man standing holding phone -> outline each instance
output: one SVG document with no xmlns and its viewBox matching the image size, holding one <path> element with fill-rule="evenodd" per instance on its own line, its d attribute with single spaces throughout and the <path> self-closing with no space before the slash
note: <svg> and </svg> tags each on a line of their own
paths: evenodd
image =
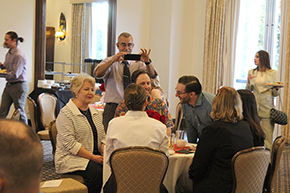
<svg viewBox="0 0 290 193">
<path fill-rule="evenodd" d="M 126 32 L 122 32 L 118 37 L 118 41 L 116 45 L 119 51 L 116 55 L 109 57 L 105 59 L 94 69 L 94 73 L 97 78 L 103 79 L 106 91 L 105 95 L 104 100 L 106 104 L 103 114 L 103 124 L 106 133 L 109 121 L 114 117 L 115 111 L 118 105 L 123 99 L 124 91 L 131 82 L 131 76 L 134 71 L 141 69 L 146 70 L 150 75 L 154 79 L 157 75 L 157 73 L 151 62 L 149 56 L 151 49 L 148 50 L 141 48 L 141 54 L 140 61 L 124 60 L 125 55 L 130 54 L 134 47 L 133 39 L 132 35 Z"/>
</svg>

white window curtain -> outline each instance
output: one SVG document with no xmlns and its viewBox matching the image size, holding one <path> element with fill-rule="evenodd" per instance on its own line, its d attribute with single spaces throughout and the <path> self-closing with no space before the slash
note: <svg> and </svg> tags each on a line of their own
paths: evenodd
<svg viewBox="0 0 290 193">
<path fill-rule="evenodd" d="M 86 16 L 85 9 L 85 4 L 73 4 L 72 9 L 73 9 L 72 14 L 72 33 L 71 52 L 71 63 L 74 64 L 78 64 L 83 63 L 84 58 L 85 54 L 85 20 Z M 72 72 L 79 73 L 80 71 L 81 66 L 73 65 L 72 68 Z"/>
<path fill-rule="evenodd" d="M 223 59 L 224 57 L 223 72 L 224 76 L 222 78 L 222 85 L 226 86 L 230 86 L 233 87 L 234 85 L 234 81 L 235 67 L 234 69 L 235 63 L 236 43 L 238 24 L 239 18 L 240 0 L 229 0 L 227 6 L 226 10 L 226 14 L 225 35 L 224 42 Z"/>
<path fill-rule="evenodd" d="M 226 12 L 227 0 L 207 0 L 206 20 L 205 35 L 204 49 L 203 72 L 203 90 L 210 92 L 215 94 L 219 86 L 222 85 L 223 69 L 223 58 L 224 54 L 223 53 L 224 43 L 225 21 Z"/>
</svg>

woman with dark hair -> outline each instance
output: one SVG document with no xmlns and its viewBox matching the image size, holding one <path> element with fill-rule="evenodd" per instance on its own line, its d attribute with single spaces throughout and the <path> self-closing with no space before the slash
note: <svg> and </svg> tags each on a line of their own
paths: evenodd
<svg viewBox="0 0 290 193">
<path fill-rule="evenodd" d="M 194 193 L 229 193 L 232 191 L 233 181 L 231 166 L 231 158 L 239 151 L 253 147 L 253 136 L 249 124 L 242 120 L 243 119 L 242 110 L 242 102 L 238 93 L 234 88 L 228 87 L 222 87 L 218 92 L 214 99 L 213 98 L 211 116 L 215 122 L 205 127 L 198 143 L 194 158 L 191 165 L 190 165 L 188 174 L 181 176 L 178 180 L 176 187 L 176 192 L 181 193 L 187 192 Z"/>
<path fill-rule="evenodd" d="M 0 110 L 0 118 L 6 118 L 10 108 L 11 104 L 14 103 L 15 109 L 20 109 L 20 121 L 21 121 L 27 124 L 27 118 L 25 112 L 25 104 L 27 95 L 29 90 L 29 86 L 27 82 L 26 71 L 26 59 L 24 53 L 19 49 L 18 45 L 18 41 L 22 42 L 25 40 L 21 37 L 18 37 L 17 33 L 13 31 L 10 31 L 5 34 L 4 43 L 4 47 L 9 49 L 5 57 L 5 61 L 3 64 L 0 62 L 0 69 L 6 69 L 5 77 L 7 82 L 3 92 Z"/>
<path fill-rule="evenodd" d="M 264 132 L 260 124 L 260 119 L 257 112 L 257 106 L 256 102 L 255 97 L 251 91 L 243 89 L 238 90 L 239 95 L 240 94 L 242 102 L 243 102 L 243 116 L 245 121 L 249 123 L 253 134 L 254 146 L 264 146 L 265 133 Z"/>
<path fill-rule="evenodd" d="M 261 119 L 262 128 L 265 133 L 266 137 L 264 142 L 265 147 L 271 150 L 273 141 L 274 122 L 270 121 L 270 109 L 274 107 L 274 97 L 279 96 L 279 87 L 274 88 L 266 84 L 278 82 L 278 72 L 275 70 L 271 70 L 269 55 L 265 50 L 261 50 L 256 53 L 254 60 L 256 67 L 255 69 L 249 70 L 247 84 L 245 89 L 252 91 L 256 99 L 257 105 L 258 114 Z"/>
<path fill-rule="evenodd" d="M 106 159 L 106 163 L 109 164 L 109 159 L 112 152 L 116 149 L 124 147 L 135 146 L 146 146 L 158 149 L 166 153 L 168 150 L 168 138 L 166 132 L 166 126 L 158 120 L 148 117 L 147 113 L 144 111 L 147 105 L 147 98 L 148 98 L 146 90 L 140 85 L 132 83 L 126 89 L 124 93 L 124 102 L 128 108 L 128 112 L 123 116 L 114 118 L 109 123 L 107 132 L 106 145 L 106 151 L 107 155 Z M 111 175 L 104 188 L 104 192 L 112 193 L 116 191 L 116 186 L 113 175 Z M 161 192 L 167 192 L 166 188 L 163 186 Z"/>
</svg>

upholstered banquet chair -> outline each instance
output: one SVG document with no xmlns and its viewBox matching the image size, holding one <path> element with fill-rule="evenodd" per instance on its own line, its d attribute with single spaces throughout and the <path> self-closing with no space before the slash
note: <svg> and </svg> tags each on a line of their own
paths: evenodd
<svg viewBox="0 0 290 193">
<path fill-rule="evenodd" d="M 178 103 L 176 107 L 176 114 L 175 123 L 173 129 L 174 127 L 174 132 L 178 131 L 179 130 L 184 130 L 185 123 L 183 122 L 185 121 L 184 119 L 181 103 Z"/>
<path fill-rule="evenodd" d="M 56 120 L 52 120 L 54 121 L 51 121 L 48 128 L 50 139 L 52 145 L 53 155 L 55 154 L 56 148 L 56 139 L 57 135 Z M 78 182 L 83 183 L 84 183 L 84 181 L 83 177 L 79 175 L 69 174 L 61 174 L 61 177 L 64 178 L 71 178 L 78 181 Z"/>
<path fill-rule="evenodd" d="M 267 193 L 273 192 L 272 191 L 279 166 L 282 153 L 285 143 L 285 137 L 283 136 L 278 136 L 275 140 L 272 147 L 271 158 L 271 162 L 269 166 L 268 173 L 265 180 L 264 187 L 264 191 Z"/>
<path fill-rule="evenodd" d="M 43 193 L 88 193 L 88 191 L 87 187 L 83 184 L 79 182 L 74 179 L 70 178 L 62 178 L 57 180 L 62 180 L 61 184 L 57 187 L 42 187 L 43 185 L 46 181 L 40 183 L 40 191 Z"/>
<path fill-rule="evenodd" d="M 263 192 L 263 186 L 267 170 L 269 163 L 270 155 L 270 151 L 264 147 L 260 146 L 259 147 L 255 147 L 240 151 L 235 154 L 232 159 L 232 165 L 233 179 L 234 183 L 233 184 L 233 188 L 232 193 L 259 193 Z"/>
<path fill-rule="evenodd" d="M 41 114 L 41 122 L 45 129 L 43 132 L 46 132 L 48 135 L 49 136 L 48 128 L 51 121 L 55 120 L 55 111 L 56 107 L 57 99 L 53 94 L 45 93 L 41 93 L 38 97 L 38 103 L 40 108 Z M 50 140 L 50 138 L 47 139 Z"/>
<path fill-rule="evenodd" d="M 31 122 L 32 129 L 36 132 L 41 140 L 50 140 L 49 134 L 48 130 L 43 130 L 39 131 L 37 121 L 36 122 L 37 118 L 36 117 L 37 107 L 35 102 L 31 97 L 27 96 L 27 103 L 29 111 L 30 118 Z"/>
<path fill-rule="evenodd" d="M 112 174 L 114 174 L 116 179 L 117 189 L 117 193 L 137 192 L 140 193 L 159 193 L 161 189 L 162 183 L 167 170 L 168 164 L 168 158 L 164 152 L 148 147 L 139 147 L 131 147 L 121 148 L 116 150 L 111 154 L 110 159 L 110 165 L 112 170 Z"/>
</svg>

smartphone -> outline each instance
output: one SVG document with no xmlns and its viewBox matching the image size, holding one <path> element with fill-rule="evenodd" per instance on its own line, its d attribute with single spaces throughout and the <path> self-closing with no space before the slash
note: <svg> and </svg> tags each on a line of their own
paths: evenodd
<svg viewBox="0 0 290 193">
<path fill-rule="evenodd" d="M 133 60 L 140 61 L 141 57 L 141 55 L 139 54 L 128 54 L 124 56 L 124 60 Z"/>
</svg>

